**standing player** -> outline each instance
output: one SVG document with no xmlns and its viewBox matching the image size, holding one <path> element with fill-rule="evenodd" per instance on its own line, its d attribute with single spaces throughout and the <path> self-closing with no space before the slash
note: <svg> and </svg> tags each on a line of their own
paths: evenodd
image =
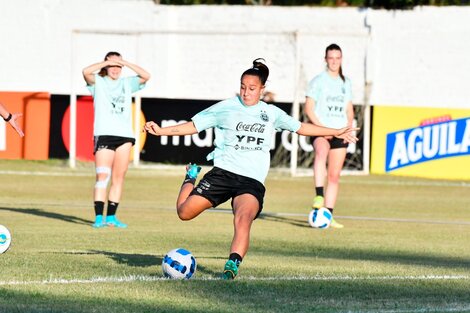
<svg viewBox="0 0 470 313">
<path fill-rule="evenodd" d="M 121 198 L 124 180 L 128 167 L 131 149 L 135 142 L 132 126 L 132 93 L 143 88 L 151 75 L 140 67 L 124 60 L 118 52 L 110 52 L 105 55 L 104 61 L 91 65 L 83 69 L 83 75 L 88 87 L 94 98 L 94 148 L 96 171 L 96 181 L 94 189 L 94 198 L 95 220 L 93 227 L 98 228 L 109 226 L 124 228 L 128 226 L 116 218 L 116 212 Z M 121 78 L 121 72 L 124 65 L 135 72 L 137 76 Z M 108 197 L 107 218 L 103 221 L 104 204 Z M 110 179 L 111 185 L 107 198 L 107 186 Z"/>
<path fill-rule="evenodd" d="M 25 136 L 24 135 L 23 131 L 17 123 L 17 119 L 21 117 L 23 115 L 20 113 L 10 113 L 5 106 L 1 103 L 0 104 L 0 115 L 4 120 L 5 122 L 10 124 L 15 130 L 19 135 L 21 137 Z"/>
<path fill-rule="evenodd" d="M 332 44 L 327 47 L 325 52 L 326 70 L 315 77 L 310 82 L 306 94 L 305 113 L 313 124 L 320 126 L 335 128 L 351 127 L 354 116 L 352 101 L 351 81 L 342 74 L 342 52 L 340 47 L 336 44 Z M 341 171 L 345 160 L 348 143 L 339 138 L 331 136 L 317 136 L 312 138 L 315 153 L 313 169 L 314 169 L 314 180 L 316 192 L 313 203 L 313 209 L 325 206 L 333 213 L 339 189 L 339 180 Z M 338 228 L 343 228 L 343 225 L 332 219 L 331 227 Z M 325 193 L 324 186 L 327 176 L 327 187 Z"/>
<path fill-rule="evenodd" d="M 207 158 L 213 160 L 214 166 L 200 181 L 198 185 L 194 187 L 200 168 L 193 164 L 188 165 L 186 176 L 180 190 L 176 203 L 178 216 L 182 220 L 191 220 L 207 209 L 218 205 L 230 199 L 234 216 L 234 234 L 230 250 L 229 258 L 224 267 L 223 279 L 234 279 L 238 272 L 239 267 L 248 250 L 251 224 L 259 215 L 263 207 L 263 200 L 265 192 L 264 182 L 270 166 L 270 149 L 274 131 L 283 129 L 303 135 L 337 136 L 353 143 L 357 139 L 351 135 L 352 128 L 331 129 L 297 121 L 280 109 L 261 100 L 270 69 L 257 58 L 253 63 L 253 67 L 246 70 L 241 76 L 240 95 L 217 103 L 192 117 L 192 121 L 174 126 L 160 128 L 154 121 L 147 122 L 144 128 L 148 133 L 158 136 L 178 136 L 194 134 L 213 127 L 215 131 L 215 149 Z"/>
</svg>

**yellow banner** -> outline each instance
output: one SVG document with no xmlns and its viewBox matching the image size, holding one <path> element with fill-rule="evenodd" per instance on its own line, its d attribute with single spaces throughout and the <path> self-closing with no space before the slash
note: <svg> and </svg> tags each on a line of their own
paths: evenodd
<svg viewBox="0 0 470 313">
<path fill-rule="evenodd" d="M 391 107 L 375 106 L 373 110 L 373 118 L 371 156 L 371 173 L 378 174 L 386 173 L 391 175 L 446 179 L 470 180 L 470 110 L 434 108 Z"/>
</svg>

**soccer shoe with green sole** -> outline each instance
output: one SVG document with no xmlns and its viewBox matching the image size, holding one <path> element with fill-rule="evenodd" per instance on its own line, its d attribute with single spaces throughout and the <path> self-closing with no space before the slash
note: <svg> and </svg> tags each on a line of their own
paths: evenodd
<svg viewBox="0 0 470 313">
<path fill-rule="evenodd" d="M 102 215 L 98 215 L 95 217 L 95 221 L 92 225 L 93 228 L 102 228 L 107 226 L 103 221 L 103 217 Z"/>
<path fill-rule="evenodd" d="M 344 228 L 344 225 L 343 225 L 339 223 L 333 218 L 332 219 L 330 225 L 331 228 L 335 228 L 339 229 Z"/>
<path fill-rule="evenodd" d="M 228 260 L 225 265 L 222 277 L 225 280 L 232 280 L 237 276 L 238 272 L 238 268 L 236 264 L 233 260 Z"/>
<path fill-rule="evenodd" d="M 196 164 L 189 163 L 186 167 L 187 172 L 186 173 L 187 176 L 192 179 L 196 179 L 198 174 L 200 173 L 201 169 L 201 167 Z"/>
<path fill-rule="evenodd" d="M 127 228 L 127 224 L 125 224 L 119 221 L 115 216 L 116 215 L 111 215 L 113 216 L 107 216 L 106 218 L 106 222 L 107 226 L 119 228 Z"/>
<path fill-rule="evenodd" d="M 312 208 L 314 209 L 318 209 L 324 206 L 324 197 L 322 196 L 315 196 L 313 201 Z"/>
</svg>

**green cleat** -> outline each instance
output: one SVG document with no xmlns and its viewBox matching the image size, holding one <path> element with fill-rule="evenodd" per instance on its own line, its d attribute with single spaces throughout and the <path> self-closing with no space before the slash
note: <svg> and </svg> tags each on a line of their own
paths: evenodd
<svg viewBox="0 0 470 313">
<path fill-rule="evenodd" d="M 344 228 L 344 225 L 343 225 L 339 223 L 333 218 L 332 219 L 330 225 L 330 227 L 339 229 Z"/>
<path fill-rule="evenodd" d="M 314 209 L 318 209 L 324 206 L 324 197 L 322 196 L 315 196 L 313 201 L 312 208 Z"/>
<path fill-rule="evenodd" d="M 234 261 L 232 260 L 228 260 L 225 265 L 222 277 L 225 280 L 232 280 L 237 276 L 238 272 L 238 267 Z"/>
</svg>

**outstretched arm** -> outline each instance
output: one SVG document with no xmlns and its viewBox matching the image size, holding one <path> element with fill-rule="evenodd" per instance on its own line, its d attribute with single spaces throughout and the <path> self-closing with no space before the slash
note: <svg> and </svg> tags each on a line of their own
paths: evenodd
<svg viewBox="0 0 470 313">
<path fill-rule="evenodd" d="M 175 136 L 190 135 L 198 133 L 198 132 L 192 121 L 172 126 L 165 127 L 161 127 L 153 121 L 148 121 L 144 126 L 143 130 L 148 132 L 150 134 L 157 136 Z"/>
<path fill-rule="evenodd" d="M 0 114 L 6 122 L 10 124 L 15 130 L 19 135 L 21 137 L 25 136 L 22 130 L 17 123 L 17 119 L 21 117 L 23 115 L 20 113 L 10 113 L 2 103 L 0 103 Z"/>
<path fill-rule="evenodd" d="M 347 127 L 339 129 L 336 129 L 319 126 L 309 123 L 301 123 L 301 128 L 296 132 L 300 135 L 309 136 L 334 136 L 338 138 L 344 139 L 347 143 L 353 143 L 357 142 L 358 138 L 353 135 L 353 132 L 359 130 L 359 128 Z"/>
</svg>

